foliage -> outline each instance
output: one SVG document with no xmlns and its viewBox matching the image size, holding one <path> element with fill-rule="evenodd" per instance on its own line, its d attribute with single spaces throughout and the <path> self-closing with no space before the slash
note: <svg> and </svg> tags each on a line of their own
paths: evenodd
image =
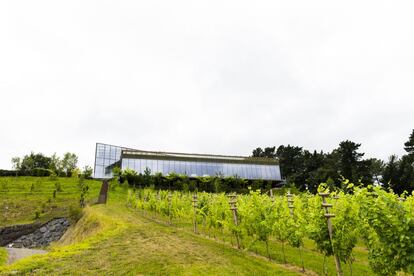
<svg viewBox="0 0 414 276">
<path fill-rule="evenodd" d="M 252 186 L 256 189 L 269 189 L 272 183 L 266 182 L 262 180 L 248 180 L 235 177 L 222 177 L 216 176 L 194 177 L 190 177 L 186 175 L 171 173 L 165 176 L 160 173 L 152 174 L 150 169 L 147 168 L 144 172 L 144 174 L 137 174 L 134 170 L 128 169 L 121 171 L 120 179 L 121 183 L 127 180 L 130 185 L 137 187 L 151 187 L 155 189 L 166 189 L 171 190 L 194 191 L 217 192 L 215 193 L 224 192 L 228 192 L 249 193 L 248 186 Z"/>
<path fill-rule="evenodd" d="M 93 170 L 92 167 L 88 166 L 84 166 L 84 167 L 81 174 L 82 174 L 82 176 L 86 179 L 91 179 L 93 174 Z"/>
<path fill-rule="evenodd" d="M 414 206 L 413 195 L 407 198 L 405 202 L 401 202 L 396 194 L 387 192 L 377 187 L 372 188 L 356 190 L 356 199 L 360 207 L 359 214 L 363 228 L 361 232 L 367 242 L 369 250 L 370 263 L 373 270 L 377 273 L 383 275 L 392 275 L 401 270 L 414 274 Z"/>
<path fill-rule="evenodd" d="M 77 167 L 78 158 L 76 154 L 68 152 L 64 154 L 64 155 L 61 162 L 61 168 L 64 174 L 65 172 L 66 176 L 71 176 L 72 173 Z"/>
<path fill-rule="evenodd" d="M 79 204 L 80 202 L 80 207 L 83 208 L 86 206 L 86 201 L 85 201 L 87 196 L 89 192 L 89 186 L 87 182 L 85 180 L 83 176 L 82 175 L 79 179 L 79 183 L 78 184 L 80 192 L 80 197 Z"/>
<path fill-rule="evenodd" d="M 405 147 L 404 148 L 407 153 L 411 155 L 412 154 L 414 154 L 414 129 L 413 129 L 411 134 L 410 135 L 409 139 L 404 145 Z"/>
<path fill-rule="evenodd" d="M 65 176 L 71 176 L 73 171 L 77 168 L 78 157 L 73 153 L 66 152 L 61 160 L 55 153 L 49 157 L 44 155 L 41 153 L 36 153 L 31 152 L 29 155 L 25 155 L 23 158 L 17 157 L 12 157 L 12 165 L 15 170 L 14 175 L 29 176 L 48 176 L 52 175 Z"/>
<path fill-rule="evenodd" d="M 369 252 L 369 259 L 372 269 L 377 273 L 387 275 L 394 274 L 398 271 L 403 270 L 412 273 L 414 266 L 414 195 L 408 196 L 404 202 L 400 202 L 395 194 L 387 192 L 379 187 L 374 188 L 370 187 L 360 188 L 346 180 L 342 184 L 349 193 L 340 192 L 332 194 L 327 199 L 327 203 L 334 205 L 330 211 L 336 215 L 332 219 L 332 241 L 329 235 L 327 221 L 320 196 L 307 193 L 294 196 L 294 209 L 290 213 L 286 196 L 278 196 L 271 198 L 257 190 L 250 190 L 249 195 L 237 195 L 237 209 L 238 225 L 235 225 L 229 205 L 229 200 L 224 193 L 219 194 L 197 193 L 198 200 L 196 218 L 199 223 L 203 223 L 211 231 L 215 229 L 221 232 L 225 231 L 242 239 L 248 249 L 258 242 L 264 242 L 266 246 L 267 257 L 271 258 L 268 243 L 272 236 L 281 242 L 283 255 L 287 243 L 299 249 L 303 246 L 305 237 L 314 241 L 318 250 L 326 256 L 337 255 L 341 262 L 348 264 L 351 270 L 354 259 L 354 250 L 359 238 L 366 241 Z M 192 194 L 173 191 L 171 205 L 168 201 L 167 191 L 157 191 L 150 189 L 138 189 L 135 194 L 130 191 L 128 198 L 128 205 L 144 210 L 161 214 L 167 216 L 170 211 L 174 219 L 192 220 Z M 319 186 L 319 191 L 328 192 L 326 184 Z"/>
<path fill-rule="evenodd" d="M 330 179 L 331 189 L 341 188 L 342 179 L 345 178 L 358 185 L 367 185 L 374 184 L 384 186 L 399 194 L 405 191 L 410 192 L 414 191 L 414 129 L 409 137 L 408 141 L 404 144 L 404 148 L 407 153 L 400 158 L 392 154 L 387 162 L 375 158 L 363 159 L 364 155 L 360 150 L 361 144 L 348 140 L 340 142 L 338 147 L 331 152 L 324 153 L 315 151 L 311 152 L 301 147 L 289 145 L 286 146 L 282 145 L 277 148 L 275 156 L 273 152 L 274 147 L 260 148 L 253 149 L 253 156 L 260 157 L 277 158 L 279 161 L 283 178 L 291 185 L 294 184 L 300 191 L 309 191 L 316 194 L 318 184 L 326 182 Z"/>
</svg>

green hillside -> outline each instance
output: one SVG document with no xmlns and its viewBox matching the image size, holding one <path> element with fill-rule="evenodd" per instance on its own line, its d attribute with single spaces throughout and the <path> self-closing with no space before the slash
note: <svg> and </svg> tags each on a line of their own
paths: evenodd
<svg viewBox="0 0 414 276">
<path fill-rule="evenodd" d="M 293 275 L 299 273 L 299 268 L 281 265 L 233 248 L 179 229 L 155 222 L 141 216 L 134 210 L 126 207 L 126 190 L 120 187 L 111 192 L 109 201 L 107 205 L 93 205 L 84 209 L 84 215 L 79 222 L 66 233 L 60 242 L 49 246 L 50 253 L 43 255 L 26 258 L 8 266 L 0 266 L 0 273 L 4 274 L 15 273 L 52 274 L 123 274 L 127 273 L 152 275 L 157 274 L 177 274 L 190 275 L 209 274 L 232 275 L 236 274 L 247 275 L 255 274 L 266 275 Z M 34 196 L 24 192 L 19 193 L 17 188 L 9 189 L 9 196 L 13 195 L 13 198 L 2 196 L 1 202 L 4 207 L 5 201 L 25 203 L 25 208 L 30 209 L 29 204 L 32 208 L 45 201 L 54 183 L 45 179 L 40 179 L 45 186 L 38 191 Z M 67 202 L 77 204 L 76 180 L 70 179 L 60 179 L 67 191 L 65 200 L 54 201 L 58 209 L 64 211 L 47 214 L 44 218 L 57 214 L 61 215 L 65 213 Z M 21 180 L 18 186 L 24 191 L 36 178 L 24 178 L 12 179 L 8 178 L 9 182 L 17 183 Z M 27 222 L 32 220 L 30 215 L 25 214 L 21 211 L 14 211 L 13 215 L 17 222 Z M 97 196 L 99 182 L 89 181 L 94 187 L 91 192 L 90 199 Z M 7 224 L 12 224 L 9 219 Z"/>
<path fill-rule="evenodd" d="M 64 216 L 68 216 L 71 209 L 73 210 L 77 208 L 79 204 L 80 194 L 78 186 L 79 179 L 75 178 L 61 178 L 39 177 L 0 177 L 0 226 L 4 226 L 14 224 L 29 223 L 35 221 L 46 221 L 54 217 Z M 89 188 L 89 194 L 87 199 L 92 202 L 92 199 L 96 199 L 100 188 L 101 182 L 93 180 L 85 180 Z M 35 217 L 38 212 L 38 218 Z M 55 197 L 53 196 L 56 189 Z"/>
</svg>

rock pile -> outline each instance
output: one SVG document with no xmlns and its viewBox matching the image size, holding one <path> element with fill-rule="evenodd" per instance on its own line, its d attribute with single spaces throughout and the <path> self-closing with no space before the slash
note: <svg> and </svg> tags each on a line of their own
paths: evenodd
<svg viewBox="0 0 414 276">
<path fill-rule="evenodd" d="M 31 248 L 44 247 L 50 244 L 51 242 L 59 240 L 63 235 L 67 229 L 70 225 L 69 219 L 65 218 L 58 218 L 50 221 L 32 233 L 27 235 L 22 236 L 9 244 L 9 247 L 20 248 Z"/>
<path fill-rule="evenodd" d="M 0 246 L 6 246 L 6 245 L 24 235 L 28 235 L 28 234 L 32 233 L 42 226 L 42 224 L 38 223 L 31 223 L 33 224 L 14 225 L 0 228 Z"/>
</svg>

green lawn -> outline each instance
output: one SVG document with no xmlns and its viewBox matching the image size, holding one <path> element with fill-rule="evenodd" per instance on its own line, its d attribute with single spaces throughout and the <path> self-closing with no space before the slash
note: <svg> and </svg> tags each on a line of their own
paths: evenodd
<svg viewBox="0 0 414 276">
<path fill-rule="evenodd" d="M 269 243 L 272 261 L 265 259 L 265 244 L 259 242 L 247 250 L 238 250 L 231 246 L 231 236 L 215 232 L 217 239 L 207 237 L 213 233 L 204 232 L 201 226 L 199 236 L 192 233 L 192 223 L 175 221 L 173 226 L 168 225 L 166 218 L 138 210 L 126 207 L 126 187 L 117 187 L 115 191 L 110 191 L 108 205 L 94 205 L 87 207 L 81 220 L 66 233 L 62 241 L 49 247 L 50 253 L 45 255 L 29 257 L 10 266 L 0 266 L 0 272 L 7 274 L 15 271 L 23 273 L 48 274 L 143 274 L 147 275 L 164 274 L 199 275 L 197 274 L 230 275 L 238 274 L 247 275 L 283 275 L 300 274 L 301 261 L 298 249 L 285 245 L 287 265 L 283 264 L 281 244 L 273 240 Z M 0 207 L 2 211 L 0 226 L 34 221 L 35 210 L 45 209 L 40 218 L 43 221 L 55 216 L 63 216 L 68 214 L 70 206 L 77 206 L 79 202 L 78 180 L 73 178 L 61 178 L 57 179 L 28 177 L 0 178 L 0 190 L 7 185 L 7 191 L 0 193 Z M 316 249 L 312 241 L 306 240 L 303 256 L 307 274 L 322 274 L 323 256 Z M 353 268 L 353 275 L 373 275 L 368 263 L 367 251 L 361 246 L 354 250 L 355 261 Z M 93 180 L 87 180 L 90 187 L 89 199 L 91 203 L 96 201 L 101 183 Z M 335 275 L 335 266 L 332 257 L 327 257 L 326 262 L 329 275 Z M 62 190 L 53 198 L 56 181 L 61 184 Z M 344 275 L 350 275 L 348 267 L 343 263 Z M 0 263 L 5 260 L 5 254 L 0 251 Z M 34 182 L 34 190 L 30 190 Z"/>
<path fill-rule="evenodd" d="M 8 274 L 13 272 L 22 273 L 45 274 L 111 275 L 115 274 L 176 275 L 237 275 L 298 275 L 298 269 L 268 261 L 261 257 L 255 257 L 250 254 L 190 233 L 145 219 L 133 210 L 126 207 L 124 202 L 119 200 L 123 197 L 121 191 L 117 194 L 113 194 L 110 201 L 107 205 L 96 205 L 85 209 L 85 214 L 76 226 L 67 232 L 61 242 L 50 247 L 51 252 L 44 255 L 29 257 L 10 266 L 0 266 L 0 273 Z"/>
<path fill-rule="evenodd" d="M 7 252 L 5 248 L 1 248 L 0 246 L 0 266 L 6 263 L 7 259 Z"/>
<path fill-rule="evenodd" d="M 55 217 L 64 216 L 68 216 L 70 208 L 78 207 L 80 195 L 77 178 L 58 178 L 54 180 L 48 177 L 0 177 L 0 226 L 4 226 L 14 224 L 30 223 L 36 220 L 43 222 Z M 89 200 L 96 200 L 101 184 L 99 181 L 91 180 L 85 180 L 90 187 Z M 61 191 L 56 193 L 56 198 L 52 197 L 57 185 L 60 185 Z M 35 220 L 36 212 L 39 214 L 39 218 Z"/>
</svg>

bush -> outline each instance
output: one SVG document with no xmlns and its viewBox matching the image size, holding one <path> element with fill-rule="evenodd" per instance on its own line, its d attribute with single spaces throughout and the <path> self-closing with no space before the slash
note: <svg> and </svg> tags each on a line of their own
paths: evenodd
<svg viewBox="0 0 414 276">
<path fill-rule="evenodd" d="M 51 170 L 43 168 L 35 168 L 31 171 L 31 175 L 33 176 L 37 176 L 40 177 L 49 176 L 53 174 L 53 172 Z"/>
<path fill-rule="evenodd" d="M 1 170 L 0 168 L 0 176 L 16 176 L 20 175 L 18 171 L 14 170 Z"/>
</svg>

